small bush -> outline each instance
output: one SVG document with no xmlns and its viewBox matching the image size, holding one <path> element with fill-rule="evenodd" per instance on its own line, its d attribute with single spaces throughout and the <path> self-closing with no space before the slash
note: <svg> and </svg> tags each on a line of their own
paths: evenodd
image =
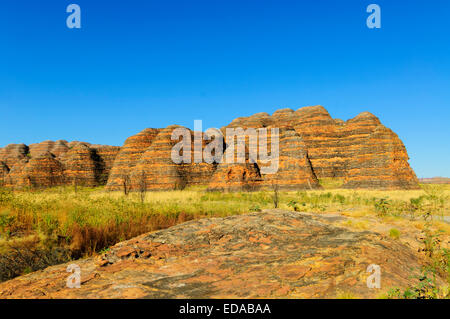
<svg viewBox="0 0 450 319">
<path fill-rule="evenodd" d="M 386 198 L 383 198 L 376 200 L 374 204 L 375 210 L 378 216 L 383 217 L 387 215 L 390 207 L 390 203 Z"/>
<path fill-rule="evenodd" d="M 0 256 L 0 282 L 8 280 L 21 275 L 45 268 L 49 266 L 66 262 L 70 260 L 68 251 L 62 248 L 41 248 L 39 244 L 39 239 L 33 237 L 33 239 L 20 242 L 14 242 L 9 244 L 9 249 L 7 253 L 2 253 Z"/>
<path fill-rule="evenodd" d="M 389 235 L 390 237 L 394 239 L 399 239 L 400 237 L 400 231 L 394 228 L 392 228 L 391 230 L 390 228 Z"/>
<path fill-rule="evenodd" d="M 295 210 L 293 211 L 297 211 L 299 210 L 297 206 L 297 202 L 295 200 L 291 200 L 287 205 L 287 206 L 292 208 Z"/>
</svg>

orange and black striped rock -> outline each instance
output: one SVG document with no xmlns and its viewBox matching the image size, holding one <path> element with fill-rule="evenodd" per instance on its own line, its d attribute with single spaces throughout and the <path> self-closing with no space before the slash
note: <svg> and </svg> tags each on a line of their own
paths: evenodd
<svg viewBox="0 0 450 319">
<path fill-rule="evenodd" d="M 116 158 L 119 153 L 121 148 L 117 146 L 101 145 L 90 145 L 92 152 L 92 156 L 97 163 L 98 169 L 99 171 L 97 175 L 97 181 L 99 185 L 106 185 Z"/>
<path fill-rule="evenodd" d="M 360 146 L 349 166 L 343 187 L 346 188 L 385 188 L 408 189 L 414 189 L 418 188 L 418 179 L 408 164 L 408 156 L 405 148 L 403 144 L 396 134 L 391 130 L 380 125 Z"/>
<path fill-rule="evenodd" d="M 203 153 L 207 145 L 213 141 L 205 139 L 203 132 L 196 132 L 188 130 L 191 136 L 191 142 L 190 163 L 182 163 L 178 165 L 178 172 L 186 182 L 186 185 L 192 186 L 199 185 L 206 185 L 211 179 L 217 168 L 218 162 L 219 161 L 210 163 L 202 160 L 199 164 L 195 162 L 195 158 L 203 159 Z M 195 135 L 197 135 L 198 140 L 201 140 L 201 147 L 197 151 L 194 143 L 195 139 Z M 225 142 L 222 137 L 218 137 L 222 139 L 222 145 L 221 152 L 223 152 L 223 146 Z M 184 152 L 180 152 L 181 156 Z"/>
<path fill-rule="evenodd" d="M 383 138 L 379 137 L 380 132 L 385 132 L 386 130 L 377 117 L 367 111 L 345 122 L 339 119 L 333 119 L 322 105 L 301 108 L 296 111 L 289 109 L 278 110 L 271 116 L 259 113 L 249 117 L 242 117 L 232 122 L 228 127 L 266 127 L 271 126 L 281 128 L 293 127 L 305 144 L 308 158 L 311 164 L 314 175 L 318 178 L 338 178 L 344 181 L 346 188 L 384 188 L 391 189 L 418 188 L 418 181 L 408 162 L 408 157 L 405 147 L 396 134 L 385 134 Z M 381 155 L 374 157 L 373 150 L 384 149 Z"/>
<path fill-rule="evenodd" d="M 151 144 L 160 131 L 160 129 L 148 128 L 133 136 L 129 137 L 121 148 L 120 151 L 116 157 L 109 176 L 107 184 L 107 189 L 112 190 L 116 190 L 121 188 L 125 179 L 129 179 L 133 169 L 144 153 Z"/>
<path fill-rule="evenodd" d="M 262 185 L 262 177 L 256 163 L 250 163 L 220 163 L 217 167 L 217 169 L 212 177 L 208 186 L 208 190 L 213 191 L 251 191 L 260 189 Z"/>
<path fill-rule="evenodd" d="M 104 146 L 98 145 L 92 146 L 88 143 L 59 141 L 46 141 L 41 143 L 32 144 L 29 146 L 22 144 L 10 145 L 0 150 L 2 177 L 0 176 L 0 183 L 8 187 L 18 188 L 31 187 L 49 187 L 63 185 L 71 185 L 96 186 L 105 184 L 114 159 L 120 148 L 111 146 Z"/>
<path fill-rule="evenodd" d="M 194 163 L 194 132 L 186 128 L 176 125 L 172 125 L 160 131 L 150 146 L 144 153 L 136 165 L 132 170 L 131 177 L 131 189 L 141 189 L 143 184 L 147 190 L 165 190 L 182 189 L 189 185 L 193 185 L 206 184 L 211 178 L 215 170 L 215 164 L 201 163 Z M 183 139 L 172 140 L 172 131 L 178 128 L 183 128 L 188 132 L 191 140 L 189 157 L 191 163 L 175 163 L 172 159 L 172 148 Z M 202 145 L 201 152 L 204 148 L 206 143 L 202 140 Z M 186 150 L 182 150 L 179 154 L 182 156 Z M 199 138 L 202 139 L 202 135 L 199 131 L 200 135 Z"/>
<path fill-rule="evenodd" d="M 25 187 L 23 186 L 18 186 L 21 184 L 26 184 L 21 182 L 24 172 L 25 167 L 27 164 L 29 160 L 29 158 L 23 158 L 23 159 L 19 161 L 11 168 L 10 168 L 8 173 L 4 178 L 4 186 L 11 188 L 16 188 Z"/>
<path fill-rule="evenodd" d="M 414 172 L 409 165 L 407 151 L 403 144 L 396 134 L 382 125 L 378 118 L 369 112 L 363 112 L 354 118 L 344 122 L 340 120 L 333 120 L 322 106 L 301 109 L 296 112 L 300 115 L 300 124 L 294 128 L 302 136 L 308 149 L 308 153 L 315 173 L 320 178 L 344 178 L 345 188 L 371 188 L 404 189 L 418 188 L 418 181 Z"/>
<path fill-rule="evenodd" d="M 257 163 L 257 158 L 251 158 L 249 150 L 250 147 L 257 147 L 250 143 L 249 139 L 242 139 L 236 138 L 235 141 L 236 144 L 234 148 L 230 148 L 230 135 L 226 141 L 228 146 L 218 166 L 208 185 L 208 190 L 213 191 L 231 191 L 256 190 L 261 188 L 263 179 L 261 175 L 260 169 Z M 244 152 L 243 156 L 241 159 L 239 152 L 241 145 Z"/>
<path fill-rule="evenodd" d="M 36 157 L 44 153 L 49 152 L 56 156 L 57 157 L 59 157 L 66 153 L 69 150 L 68 141 L 59 140 L 57 141 L 45 141 L 40 143 L 32 144 L 29 145 L 29 153 L 32 157 Z"/>
<path fill-rule="evenodd" d="M 65 181 L 64 174 L 64 170 L 62 164 L 56 159 L 54 155 L 48 152 L 46 152 L 30 159 L 25 159 L 19 163 L 16 164 L 10 172 L 5 185 L 16 188 L 21 188 L 28 187 L 33 188 L 46 187 L 50 187 L 64 185 Z"/>
<path fill-rule="evenodd" d="M 4 186 L 6 181 L 7 175 L 8 177 L 9 171 L 10 171 L 8 167 L 4 162 L 0 161 L 0 186 Z"/>
<path fill-rule="evenodd" d="M 163 129 L 147 129 L 136 135 L 128 139 L 125 143 L 116 159 L 107 184 L 107 189 L 112 190 L 123 189 L 125 181 L 131 190 L 138 190 L 142 189 L 151 190 L 163 190 L 182 189 L 189 185 L 203 185 L 207 184 L 214 173 L 218 164 L 214 163 L 209 164 L 204 162 L 198 163 L 194 163 L 195 154 L 194 139 L 194 132 L 186 128 L 177 125 L 173 125 Z M 183 139 L 172 140 L 172 132 L 178 128 L 186 129 L 190 139 L 190 146 L 189 163 L 175 163 L 171 156 L 173 147 Z M 205 147 L 208 143 L 203 140 L 203 133 L 198 132 L 201 143 L 201 148 L 197 153 L 202 154 Z M 179 155 L 183 156 L 183 150 Z"/>
<path fill-rule="evenodd" d="M 321 188 L 318 180 L 312 169 L 311 163 L 306 150 L 306 146 L 301 138 L 294 129 L 285 128 L 281 128 L 279 132 L 279 154 L 278 169 L 275 174 L 267 174 L 263 175 L 265 185 L 275 185 L 280 189 L 317 189 Z"/>
<path fill-rule="evenodd" d="M 71 147 L 61 160 L 63 164 L 66 181 L 67 185 L 87 186 L 91 187 L 99 185 L 99 177 L 101 173 L 100 161 L 95 156 L 95 152 L 85 143 L 77 143 Z"/>
<path fill-rule="evenodd" d="M 14 165 L 18 164 L 20 162 L 27 157 L 28 152 L 29 150 L 27 145 L 23 144 L 10 144 L 5 147 L 0 149 L 0 161 L 1 161 L 10 169 L 12 169 Z"/>
<path fill-rule="evenodd" d="M 156 190 L 167 190 L 182 189 L 187 185 L 187 181 L 179 172 L 178 165 L 173 162 L 171 158 L 171 152 L 172 148 L 177 142 L 171 140 L 172 131 L 179 126 L 169 126 L 168 128 L 161 130 L 152 142 L 150 147 L 147 148 L 131 172 L 131 181 L 132 189 L 139 189 L 142 182 L 145 188 L 145 189 Z"/>
<path fill-rule="evenodd" d="M 297 132 L 302 138 L 308 150 L 308 155 L 312 165 L 314 172 L 318 178 L 333 177 L 342 177 L 345 173 L 346 158 L 343 153 L 346 149 L 339 146 L 341 139 L 344 135 L 339 131 L 342 126 L 342 122 L 333 120 L 326 110 L 319 106 L 301 108 L 295 112 L 296 120 L 293 126 Z"/>
<path fill-rule="evenodd" d="M 236 153 L 239 146 L 236 146 L 234 159 L 236 164 L 226 162 L 224 157 L 209 185 L 209 190 L 238 190 L 266 188 L 291 189 L 316 189 L 321 187 L 312 169 L 307 153 L 305 145 L 300 137 L 292 127 L 285 128 L 280 128 L 278 132 L 279 139 L 278 140 L 279 155 L 277 159 L 273 159 L 265 163 L 257 155 L 262 151 L 259 147 L 258 142 L 261 136 L 257 139 L 253 139 L 247 136 L 245 140 L 246 149 L 245 150 L 245 163 L 237 163 L 237 157 Z M 256 128 L 267 127 L 266 139 L 267 141 L 267 151 L 272 152 L 271 135 L 271 121 L 263 112 L 255 116 L 250 117 L 248 122 L 242 119 L 231 124 L 230 127 Z M 265 172 L 264 167 L 269 168 L 271 165 L 277 172 Z M 278 112 L 279 116 L 291 112 Z M 258 151 L 251 156 L 251 149 Z M 252 158 L 258 157 L 256 161 L 248 161 Z M 240 140 L 236 138 L 235 141 L 236 145 Z M 226 133 L 226 127 L 222 129 Z M 228 144 L 233 141 L 228 140 Z"/>
<path fill-rule="evenodd" d="M 252 139 L 245 137 L 245 161 L 241 163 L 174 163 L 171 158 L 172 147 L 178 142 L 171 139 L 172 131 L 180 126 L 170 126 L 165 129 L 149 128 L 127 139 L 122 147 L 92 145 L 88 143 L 59 141 L 48 141 L 28 146 L 21 144 L 13 144 L 0 149 L 0 159 L 3 175 L 3 183 L 14 187 L 28 184 L 22 178 L 31 160 L 40 158 L 43 153 L 49 155 L 64 168 L 62 183 L 73 184 L 74 180 L 89 186 L 102 185 L 107 181 L 107 190 L 121 190 L 126 180 L 132 190 L 144 187 L 150 190 L 183 188 L 189 185 L 208 185 L 210 189 L 234 190 L 276 186 L 287 189 L 314 189 L 320 187 L 318 180 L 322 178 L 336 178 L 342 180 L 344 188 L 368 188 L 407 189 L 418 188 L 418 181 L 408 162 L 408 154 L 402 142 L 395 133 L 381 124 L 380 119 L 367 111 L 347 121 L 332 118 L 323 106 L 311 106 L 298 109 L 281 109 L 272 114 L 260 113 L 235 119 L 227 126 L 220 128 L 225 137 L 227 129 L 267 128 L 269 133 L 271 128 L 278 128 L 280 133 L 279 156 L 279 170 L 274 174 L 265 174 L 264 165 L 260 158 L 249 162 L 249 147 L 259 149 L 259 145 L 249 145 Z M 55 168 L 54 172 L 43 167 L 43 172 L 55 173 L 55 178 L 36 178 L 33 184 L 44 187 L 60 183 L 59 171 Z M 34 160 L 33 169 L 41 162 L 43 166 L 54 167 L 43 161 Z M 224 138 L 224 147 L 231 146 L 231 141 Z M 208 143 L 202 141 L 201 153 Z M 192 147 L 194 133 L 190 130 Z M 191 147 L 191 159 L 196 151 Z"/>
</svg>

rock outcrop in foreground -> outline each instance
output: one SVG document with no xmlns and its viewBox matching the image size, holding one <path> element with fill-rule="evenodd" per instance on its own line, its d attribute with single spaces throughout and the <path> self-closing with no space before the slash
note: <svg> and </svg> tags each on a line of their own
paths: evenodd
<svg viewBox="0 0 450 319">
<path fill-rule="evenodd" d="M 372 298 L 391 287 L 405 287 L 412 284 L 421 263 L 414 249 L 398 241 L 371 231 L 354 231 L 334 225 L 345 221 L 346 217 L 332 214 L 319 215 L 279 210 L 268 210 L 263 212 L 222 218 L 213 218 L 187 222 L 161 231 L 145 234 L 113 246 L 105 255 L 74 261 L 81 268 L 81 286 L 78 290 L 66 288 L 66 280 L 69 275 L 66 270 L 69 264 L 54 266 L 0 284 L 0 298 L 328 298 L 333 298 L 344 292 L 363 298 Z M 367 266 L 374 263 L 382 267 L 381 290 L 368 288 L 366 282 L 368 275 Z"/>
<path fill-rule="evenodd" d="M 58 185 L 80 185 L 93 186 L 106 184 L 108 190 L 121 190 L 125 188 L 132 190 L 171 190 L 193 185 L 207 185 L 210 190 L 228 191 L 237 190 L 254 190 L 266 187 L 284 189 L 313 189 L 320 188 L 319 180 L 330 178 L 341 180 L 343 188 L 410 189 L 418 188 L 418 179 L 408 163 L 408 154 L 402 142 L 394 132 L 382 125 L 378 118 L 366 111 L 345 122 L 332 117 L 321 105 L 297 109 L 280 109 L 273 114 L 261 113 L 236 119 L 220 130 L 225 134 L 227 128 L 258 128 L 279 128 L 279 170 L 274 174 L 263 174 L 264 164 L 259 160 L 251 162 L 247 145 L 246 163 L 227 163 L 219 159 L 212 163 L 175 164 L 171 159 L 171 149 L 178 141 L 171 140 L 171 132 L 180 126 L 173 125 L 163 129 L 149 128 L 127 139 L 122 147 L 92 145 L 88 143 L 59 141 L 55 142 L 49 141 L 32 145 L 10 145 L 0 150 L 0 184 L 12 187 L 46 187 Z M 202 143 L 202 150 L 210 146 L 214 139 Z M 231 141 L 223 140 L 224 151 Z M 194 158 L 194 142 L 189 157 Z M 189 131 L 192 136 L 203 133 Z"/>
</svg>

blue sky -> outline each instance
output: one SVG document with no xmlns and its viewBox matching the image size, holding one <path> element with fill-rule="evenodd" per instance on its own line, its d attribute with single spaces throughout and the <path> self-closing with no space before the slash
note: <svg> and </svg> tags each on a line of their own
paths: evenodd
<svg viewBox="0 0 450 319">
<path fill-rule="evenodd" d="M 31 143 L 52 139 L 78 140 L 104 144 L 121 145 L 125 139 L 147 127 L 164 127 L 173 123 L 192 127 L 194 119 L 203 119 L 204 128 L 224 126 L 236 117 L 288 107 L 296 109 L 302 106 L 322 104 L 333 117 L 346 120 L 363 111 L 373 112 L 404 141 L 411 158 L 410 162 L 419 177 L 450 176 L 449 120 L 450 116 L 450 0 L 416 1 L 311 0 L 307 1 L 219 0 L 145 0 L 112 1 L 100 0 L 40 1 L 2 0 L 0 4 L 0 147 L 13 143 Z M 66 8 L 71 2 L 80 5 L 82 12 L 82 28 L 78 30 L 66 28 Z M 379 3 L 382 13 L 382 29 L 368 29 L 366 25 L 366 6 L 371 3 Z"/>
</svg>

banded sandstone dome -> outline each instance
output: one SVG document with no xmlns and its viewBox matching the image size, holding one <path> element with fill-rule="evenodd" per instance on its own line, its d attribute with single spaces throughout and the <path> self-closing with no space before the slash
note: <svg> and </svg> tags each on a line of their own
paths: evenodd
<svg viewBox="0 0 450 319">
<path fill-rule="evenodd" d="M 260 162 L 250 163 L 247 151 L 246 162 L 238 164 L 218 163 L 175 164 L 171 159 L 171 149 L 178 141 L 171 141 L 171 131 L 180 126 L 170 126 L 164 129 L 148 128 L 127 139 L 122 147 L 95 145 L 81 142 L 49 141 L 31 145 L 13 144 L 0 149 L 0 184 L 13 188 L 34 187 L 48 187 L 60 185 L 106 186 L 107 190 L 121 190 L 125 185 L 131 189 L 165 190 L 178 189 L 191 185 L 206 185 L 212 190 L 252 190 L 260 188 L 277 186 L 281 189 L 320 189 L 319 179 L 341 179 L 343 188 L 368 188 L 411 189 L 418 188 L 418 179 L 408 163 L 408 154 L 402 142 L 394 132 L 382 125 L 378 118 L 370 113 L 364 112 L 346 122 L 332 118 L 322 105 L 297 109 L 280 109 L 273 114 L 261 113 L 236 119 L 221 129 L 224 133 L 226 128 L 279 128 L 279 170 L 274 174 L 262 174 Z M 193 159 L 194 146 L 190 154 Z M 209 142 L 203 142 L 203 149 Z"/>
</svg>

